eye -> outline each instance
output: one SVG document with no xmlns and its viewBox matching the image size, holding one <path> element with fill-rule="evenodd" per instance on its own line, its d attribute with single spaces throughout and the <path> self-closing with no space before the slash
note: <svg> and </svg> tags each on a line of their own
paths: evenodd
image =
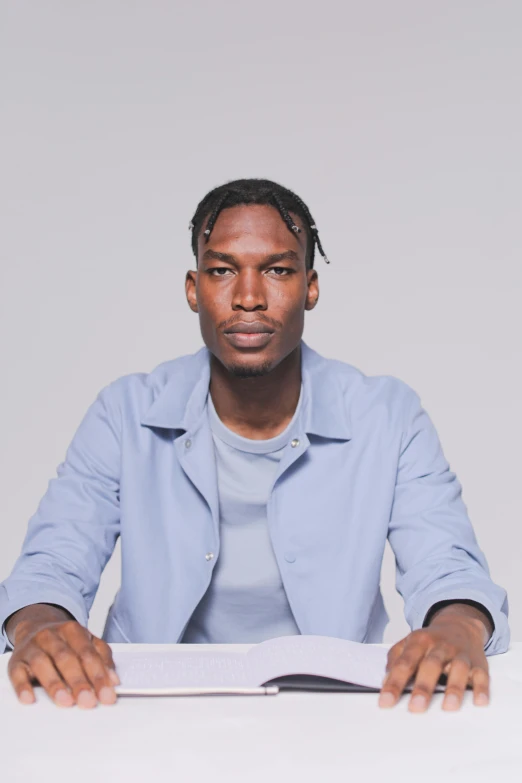
<svg viewBox="0 0 522 783">
<path fill-rule="evenodd" d="M 293 270 L 283 267 L 272 267 L 267 271 L 276 273 L 276 276 L 289 276 L 293 271 Z"/>
<path fill-rule="evenodd" d="M 212 276 L 219 276 L 224 277 L 226 272 L 231 272 L 233 271 L 228 268 L 224 267 L 215 267 L 207 270 L 208 274 Z"/>
</svg>

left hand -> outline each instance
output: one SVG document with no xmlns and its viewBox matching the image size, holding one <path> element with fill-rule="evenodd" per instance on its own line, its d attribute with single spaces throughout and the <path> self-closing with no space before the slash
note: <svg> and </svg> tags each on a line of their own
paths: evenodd
<svg viewBox="0 0 522 783">
<path fill-rule="evenodd" d="M 448 679 L 442 707 L 447 710 L 456 710 L 460 708 L 466 688 L 470 684 L 473 689 L 473 701 L 476 706 L 486 706 L 489 702 L 489 669 L 483 647 L 490 636 L 486 618 L 476 610 L 466 611 L 469 607 L 448 606 L 436 613 L 428 627 L 413 632 L 392 647 L 389 652 L 385 678 L 379 700 L 379 707 L 391 707 L 396 704 L 409 681 L 414 677 L 414 684 L 409 706 L 410 712 L 424 712 L 428 707 L 441 674 L 448 674 Z"/>
</svg>

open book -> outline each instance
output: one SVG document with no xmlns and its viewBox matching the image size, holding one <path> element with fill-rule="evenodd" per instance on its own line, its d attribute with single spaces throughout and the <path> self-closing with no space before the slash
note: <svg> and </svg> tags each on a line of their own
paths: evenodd
<svg viewBox="0 0 522 783">
<path fill-rule="evenodd" d="M 131 649 L 113 653 L 121 684 L 115 691 L 120 695 L 187 695 L 229 693 L 246 694 L 275 694 L 282 688 L 292 688 L 322 690 L 379 690 L 384 679 L 387 652 L 385 648 L 325 636 L 298 635 L 274 638 L 255 645 L 245 652 L 231 652 L 213 651 L 207 647 L 199 651 L 186 650 L 182 644 L 177 650 L 135 651 Z"/>
</svg>

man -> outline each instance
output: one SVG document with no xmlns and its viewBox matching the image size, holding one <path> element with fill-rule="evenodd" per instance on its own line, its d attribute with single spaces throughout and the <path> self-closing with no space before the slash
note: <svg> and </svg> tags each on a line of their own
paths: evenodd
<svg viewBox="0 0 522 783">
<path fill-rule="evenodd" d="M 104 387 L 88 411 L 30 523 L 21 555 L 0 593 L 0 620 L 5 646 L 14 648 L 8 671 L 21 703 L 34 702 L 32 683 L 37 679 L 58 706 L 114 703 L 117 678 L 108 642 L 252 642 L 287 634 L 322 634 L 371 643 L 380 641 L 387 619 L 379 587 L 382 556 L 387 537 L 397 560 L 397 584 L 412 632 L 391 649 L 379 705 L 395 705 L 409 680 L 415 679 L 409 709 L 424 712 L 442 673 L 448 676 L 443 708 L 458 710 L 467 684 L 473 686 L 475 705 L 488 704 L 489 682 L 486 654 L 505 652 L 509 642 L 506 592 L 491 581 L 461 497 L 461 486 L 445 459 L 434 427 L 412 388 L 391 376 L 369 377 L 348 364 L 321 357 L 302 341 L 305 311 L 315 308 L 320 294 L 313 250 L 325 255 L 312 216 L 303 201 L 288 189 L 267 180 L 238 180 L 212 190 L 199 205 L 190 226 L 197 270 L 186 273 L 187 303 L 198 316 L 205 346 L 198 353 L 163 363 L 152 372 L 127 375 Z M 102 641 L 86 631 L 88 615 L 104 567 L 120 534 L 122 539 L 122 585 L 110 610 Z"/>
</svg>

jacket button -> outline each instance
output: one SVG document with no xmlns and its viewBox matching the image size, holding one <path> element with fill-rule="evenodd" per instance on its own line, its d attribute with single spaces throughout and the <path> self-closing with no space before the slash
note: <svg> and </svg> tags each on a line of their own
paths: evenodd
<svg viewBox="0 0 522 783">
<path fill-rule="evenodd" d="M 192 442 L 190 439 L 187 439 L 184 444 L 187 449 L 191 448 Z"/>
<path fill-rule="evenodd" d="M 214 553 L 210 552 L 206 554 L 205 557 L 206 560 L 209 561 L 214 558 Z"/>
<path fill-rule="evenodd" d="M 292 553 L 286 553 L 284 556 L 286 561 L 290 563 L 291 563 L 295 562 L 296 558 L 294 554 Z"/>
</svg>

